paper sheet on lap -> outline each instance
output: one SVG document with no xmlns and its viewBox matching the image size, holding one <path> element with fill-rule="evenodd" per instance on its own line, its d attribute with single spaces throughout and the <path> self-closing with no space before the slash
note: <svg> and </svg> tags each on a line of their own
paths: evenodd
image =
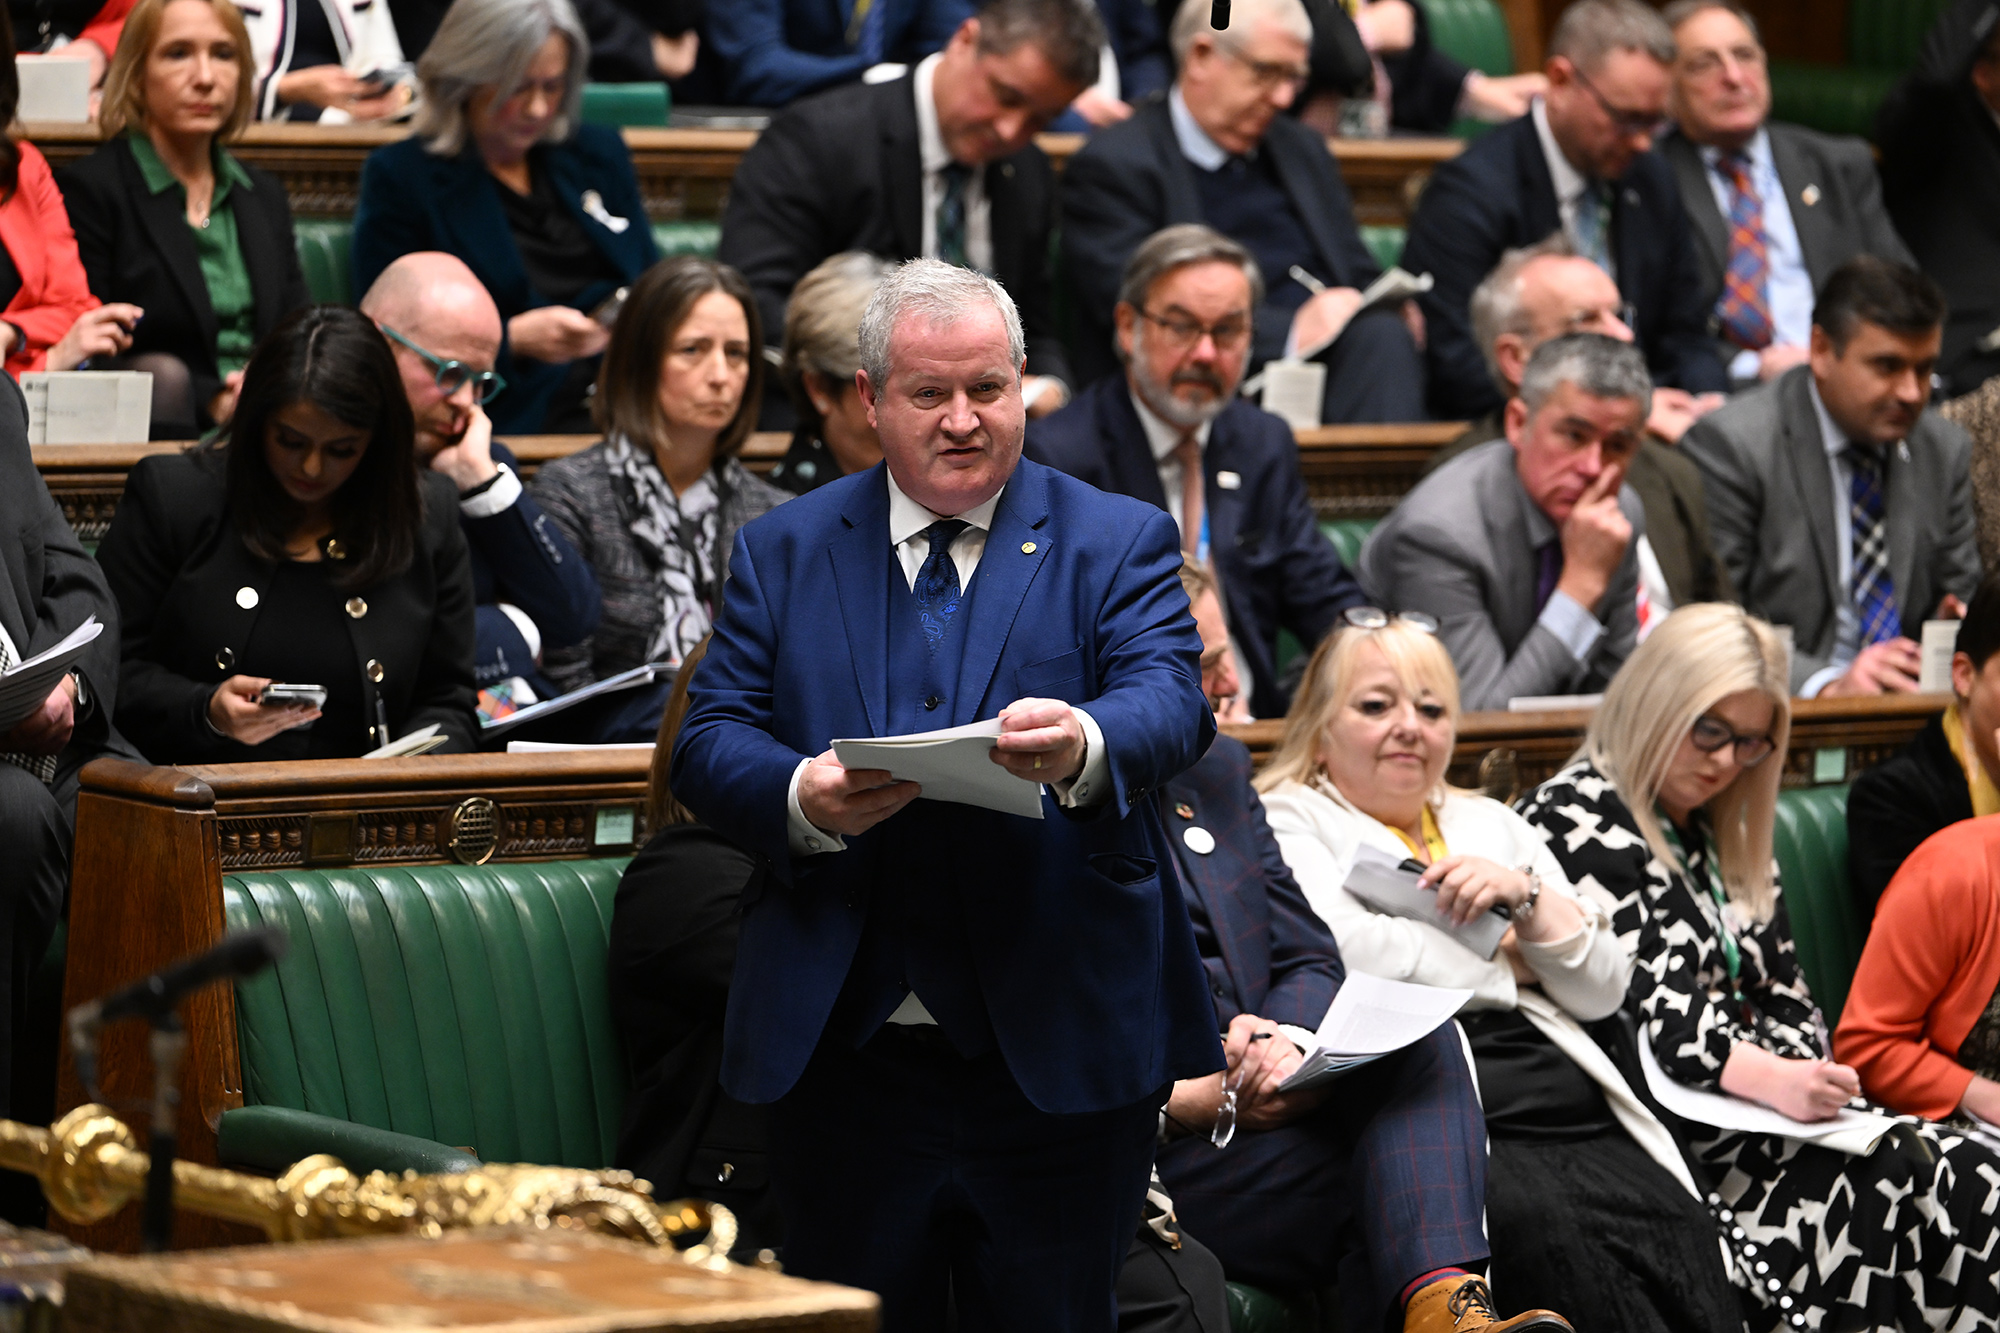
<svg viewBox="0 0 2000 1333">
<path fill-rule="evenodd" d="M 57 644 L 0 674 L 0 735 L 9 732 L 43 704 L 82 653 L 104 631 L 104 625 L 91 616 Z"/>
<path fill-rule="evenodd" d="M 1314 1047 L 1296 1071 L 1279 1086 L 1280 1093 L 1312 1087 L 1423 1039 L 1453 1017 L 1475 992 L 1467 988 L 1441 988 L 1397 981 L 1349 971 L 1316 1034 Z"/>
<path fill-rule="evenodd" d="M 990 753 L 1001 730 L 998 718 L 951 728 L 893 737 L 837 739 L 831 743 L 837 759 L 846 769 L 886 769 L 895 779 L 918 782 L 922 789 L 920 799 L 960 803 L 1034 819 L 1043 818 L 1041 785 L 1018 778 L 991 760 Z"/>
<path fill-rule="evenodd" d="M 1674 1081 L 1660 1066 L 1650 1044 L 1642 1034 L 1639 1043 L 1640 1058 L 1650 1091 L 1663 1107 L 1681 1118 L 1720 1129 L 1770 1134 L 1817 1144 L 1863 1156 L 1897 1123 L 1888 1117 L 1845 1109 L 1828 1121 L 1802 1122 L 1754 1102 L 1727 1094 L 1706 1092 Z"/>
</svg>

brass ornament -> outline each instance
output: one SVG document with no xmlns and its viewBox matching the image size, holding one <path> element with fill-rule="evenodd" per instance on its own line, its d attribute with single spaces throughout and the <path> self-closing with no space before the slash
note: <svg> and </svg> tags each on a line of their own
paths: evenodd
<svg viewBox="0 0 2000 1333">
<path fill-rule="evenodd" d="M 466 797 L 444 818 L 440 840 L 455 860 L 462 864 L 479 865 L 490 859 L 497 847 L 499 828 L 496 805 L 491 799 L 481 796 Z"/>
</svg>

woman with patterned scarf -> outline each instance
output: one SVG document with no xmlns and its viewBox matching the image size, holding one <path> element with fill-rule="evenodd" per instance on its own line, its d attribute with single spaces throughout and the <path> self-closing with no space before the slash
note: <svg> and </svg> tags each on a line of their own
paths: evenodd
<svg viewBox="0 0 2000 1333">
<path fill-rule="evenodd" d="M 762 329 L 751 290 L 734 268 L 686 255 L 659 262 L 637 280 L 615 324 L 592 406 L 605 440 L 540 470 L 532 489 L 539 504 L 597 572 L 604 610 L 596 633 L 573 647 L 550 653 L 542 666 L 566 692 L 649 661 L 676 665 L 711 629 L 736 532 L 789 496 L 750 473 L 735 456 L 754 425 L 762 390 Z M 658 697 L 648 718 L 630 718 L 637 739 L 648 739 L 658 722 Z"/>
</svg>

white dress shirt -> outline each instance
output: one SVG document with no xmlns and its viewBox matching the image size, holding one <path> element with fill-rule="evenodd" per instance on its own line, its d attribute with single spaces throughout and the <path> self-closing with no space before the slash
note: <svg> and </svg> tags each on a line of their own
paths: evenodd
<svg viewBox="0 0 2000 1333">
<path fill-rule="evenodd" d="M 1804 263 L 1802 248 L 1782 181 L 1778 175 L 1767 129 L 1760 129 L 1746 149 L 1752 185 L 1761 201 L 1768 271 L 1766 294 L 1775 343 L 1805 347 L 1809 341 L 1815 295 L 1812 279 Z M 1710 189 L 1727 229 L 1735 190 L 1718 166 L 1722 150 L 1704 145 L 1699 150 Z M 1731 360 L 1729 370 L 1733 380 L 1746 381 L 1758 379 L 1759 353 L 1744 349 Z"/>
<path fill-rule="evenodd" d="M 937 212 L 945 197 L 946 186 L 943 171 L 953 161 L 943 139 L 934 98 L 934 76 L 942 55 L 932 54 L 917 65 L 913 79 L 923 183 L 922 202 L 922 256 L 937 259 Z M 974 167 L 963 193 L 966 235 L 966 257 L 972 267 L 990 275 L 994 265 L 990 200 L 985 189 L 984 167 Z"/>
<path fill-rule="evenodd" d="M 1799 691 L 1800 697 L 1813 698 L 1848 669 L 1859 650 L 1860 624 L 1853 597 L 1852 508 L 1852 470 L 1844 456 L 1850 441 L 1829 415 L 1814 381 L 1808 378 L 1808 386 L 1831 476 L 1831 501 L 1836 559 L 1835 599 L 1836 635 L 1827 665 L 1807 679 Z"/>
<path fill-rule="evenodd" d="M 1574 245 L 1577 241 L 1577 218 L 1579 202 L 1589 185 L 1589 180 L 1571 164 L 1556 141 L 1549 123 L 1543 98 L 1537 96 L 1532 103 L 1531 114 L 1556 195 L 1563 232 Z M 1616 279 L 1616 256 L 1607 212 L 1606 252 L 1611 264 L 1609 272 Z"/>
<path fill-rule="evenodd" d="M 1212 172 L 1219 170 L 1230 158 L 1230 153 L 1214 141 L 1201 127 L 1187 106 L 1178 83 L 1170 90 L 1168 101 L 1170 120 L 1180 152 L 1188 161 L 1201 170 Z"/>
</svg>

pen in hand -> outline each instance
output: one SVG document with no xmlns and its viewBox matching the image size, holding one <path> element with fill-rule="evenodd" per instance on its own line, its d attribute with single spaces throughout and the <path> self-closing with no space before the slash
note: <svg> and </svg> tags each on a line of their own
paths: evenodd
<svg viewBox="0 0 2000 1333">
<path fill-rule="evenodd" d="M 1316 276 L 1299 265 L 1293 263 L 1288 270 L 1291 277 L 1310 292 L 1317 295 L 1327 290 L 1326 285 L 1319 280 Z"/>
</svg>

